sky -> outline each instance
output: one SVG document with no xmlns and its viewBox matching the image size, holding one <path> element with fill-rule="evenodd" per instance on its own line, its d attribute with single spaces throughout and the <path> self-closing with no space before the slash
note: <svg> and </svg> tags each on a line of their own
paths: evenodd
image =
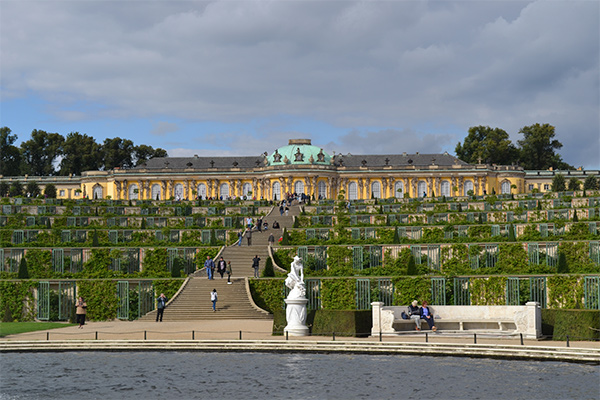
<svg viewBox="0 0 600 400">
<path fill-rule="evenodd" d="M 556 137 L 564 146 L 559 152 L 568 164 L 589 169 L 600 169 L 600 2 L 595 0 L 487 1 L 392 1 L 204 1 L 128 0 L 34 1 L 0 0 L 0 126 L 8 126 L 18 137 L 17 145 L 36 129 L 63 134 L 78 132 L 92 136 L 101 144 L 106 138 L 121 138 L 167 150 L 170 157 L 249 155 L 271 153 L 294 138 L 307 138 L 327 152 L 362 154 L 435 153 L 447 151 L 453 155 L 456 144 L 465 140 L 469 127 L 481 125 L 504 129 L 516 145 L 521 127 L 546 122 L 556 127 Z"/>
</svg>

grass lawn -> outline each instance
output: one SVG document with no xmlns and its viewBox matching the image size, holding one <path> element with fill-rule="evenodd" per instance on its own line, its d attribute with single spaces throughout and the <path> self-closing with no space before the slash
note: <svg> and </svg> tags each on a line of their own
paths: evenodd
<svg viewBox="0 0 600 400">
<path fill-rule="evenodd" d="M 2 322 L 0 325 L 0 337 L 4 337 L 8 335 L 16 334 L 35 331 L 46 330 L 51 329 L 62 328 L 77 325 L 75 324 L 55 322 Z"/>
</svg>

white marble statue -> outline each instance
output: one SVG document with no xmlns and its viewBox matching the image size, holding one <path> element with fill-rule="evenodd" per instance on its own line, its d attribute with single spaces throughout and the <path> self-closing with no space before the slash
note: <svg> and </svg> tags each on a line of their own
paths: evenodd
<svg viewBox="0 0 600 400">
<path fill-rule="evenodd" d="M 306 325 L 307 315 L 307 306 L 308 300 L 306 297 L 306 288 L 303 279 L 303 265 L 300 257 L 295 256 L 289 272 L 284 284 L 291 290 L 286 299 L 284 300 L 286 304 L 286 315 L 287 325 L 283 330 L 293 336 L 305 336 L 309 334 L 309 330 Z"/>
<path fill-rule="evenodd" d="M 305 298 L 306 294 L 306 290 L 304 282 L 302 258 L 295 256 L 293 261 L 291 264 L 290 273 L 288 273 L 288 276 L 285 281 L 286 286 L 291 289 L 287 299 L 296 299 Z"/>
</svg>

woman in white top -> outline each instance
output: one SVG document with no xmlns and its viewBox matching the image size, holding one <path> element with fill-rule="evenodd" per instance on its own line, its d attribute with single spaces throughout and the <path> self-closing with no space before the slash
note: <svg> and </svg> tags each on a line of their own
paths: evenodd
<svg viewBox="0 0 600 400">
<path fill-rule="evenodd" d="M 213 312 L 216 312 L 216 303 L 218 299 L 218 295 L 216 289 L 213 289 L 212 293 L 211 291 L 211 298 L 213 310 Z"/>
</svg>

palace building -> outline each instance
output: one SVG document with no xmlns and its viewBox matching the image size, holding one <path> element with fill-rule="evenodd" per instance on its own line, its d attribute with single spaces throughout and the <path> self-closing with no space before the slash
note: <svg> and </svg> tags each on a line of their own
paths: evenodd
<svg viewBox="0 0 600 400">
<path fill-rule="evenodd" d="M 582 181 L 590 174 L 598 176 L 599 171 L 525 171 L 519 166 L 468 164 L 449 154 L 397 154 L 377 155 L 329 154 L 319 147 L 312 144 L 310 139 L 290 139 L 288 145 L 256 156 L 244 156 L 174 157 L 154 158 L 135 168 L 85 172 L 79 177 L 0 177 L 5 182 L 17 179 L 23 184 L 35 180 L 42 188 L 50 182 L 57 187 L 58 198 L 134 200 L 190 200 L 198 198 L 226 199 L 238 197 L 272 200 L 280 200 L 287 193 L 304 193 L 316 199 L 338 199 L 357 200 L 374 198 L 456 196 L 542 192 L 549 191 L 554 174 L 563 173 L 567 179 L 574 176 Z"/>
</svg>

